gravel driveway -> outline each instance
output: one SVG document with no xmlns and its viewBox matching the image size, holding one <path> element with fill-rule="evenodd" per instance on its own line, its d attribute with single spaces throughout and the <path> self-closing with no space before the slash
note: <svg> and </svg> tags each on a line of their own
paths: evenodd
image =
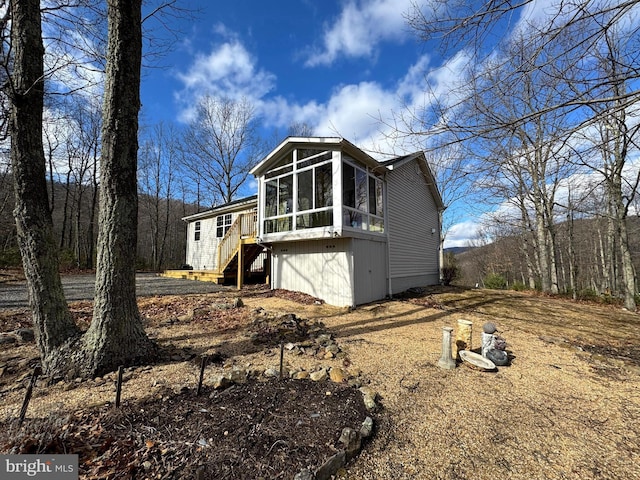
<svg viewBox="0 0 640 480">
<path fill-rule="evenodd" d="M 155 274 L 137 274 L 136 279 L 137 296 L 150 296 L 154 295 L 211 293 L 231 288 L 226 286 L 222 286 L 209 282 L 201 282 L 190 280 L 160 277 Z M 92 300 L 94 296 L 94 289 L 95 275 L 80 275 L 63 276 L 62 279 L 65 296 L 68 301 L 87 300 Z M 26 285 L 25 281 L 16 283 L 0 284 L 0 309 L 28 307 L 28 303 Z"/>
</svg>

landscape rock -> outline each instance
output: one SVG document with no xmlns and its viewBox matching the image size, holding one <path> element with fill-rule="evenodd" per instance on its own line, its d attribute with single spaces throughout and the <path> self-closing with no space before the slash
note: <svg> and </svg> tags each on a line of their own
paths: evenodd
<svg viewBox="0 0 640 480">
<path fill-rule="evenodd" d="M 375 400 L 376 398 L 376 392 L 368 386 L 364 386 L 358 389 L 363 395 L 363 400 L 366 408 L 370 411 L 375 410 L 376 406 Z"/>
<path fill-rule="evenodd" d="M 211 384 L 214 389 L 224 389 L 228 387 L 232 384 L 231 380 L 225 375 L 216 375 L 211 378 Z"/>
<path fill-rule="evenodd" d="M 312 471 L 308 469 L 304 469 L 298 473 L 294 476 L 294 480 L 315 480 L 315 476 Z"/>
<path fill-rule="evenodd" d="M 331 478 L 336 472 L 346 464 L 346 451 L 340 451 L 334 455 L 327 460 L 320 468 L 316 470 L 315 475 L 315 480 L 327 480 Z"/>
<path fill-rule="evenodd" d="M 359 432 L 361 437 L 363 438 L 367 438 L 372 434 L 373 428 L 373 419 L 370 417 L 366 417 L 366 419 L 364 420 Z"/>
<path fill-rule="evenodd" d="M 311 373 L 310 376 L 311 380 L 318 382 L 319 381 L 323 381 L 327 379 L 328 375 L 326 369 L 325 370 L 324 368 L 317 371 Z"/>
<path fill-rule="evenodd" d="M 341 351 L 340 350 L 337 344 L 333 343 L 331 343 L 325 347 L 325 351 L 328 352 L 329 352 L 335 355 L 339 353 Z"/>
<path fill-rule="evenodd" d="M 346 459 L 348 460 L 354 457 L 359 453 L 361 446 L 361 438 L 359 433 L 353 429 L 349 427 L 345 427 L 342 431 L 339 441 L 344 447 L 346 455 Z"/>
<path fill-rule="evenodd" d="M 226 372 L 225 375 L 232 383 L 243 383 L 247 381 L 248 375 L 247 371 L 245 369 L 235 366 L 233 366 L 230 372 Z"/>
<path fill-rule="evenodd" d="M 347 375 L 345 371 L 341 368 L 337 367 L 332 367 L 329 372 L 329 376 L 331 380 L 332 381 L 336 383 L 342 383 L 346 381 Z"/>
</svg>

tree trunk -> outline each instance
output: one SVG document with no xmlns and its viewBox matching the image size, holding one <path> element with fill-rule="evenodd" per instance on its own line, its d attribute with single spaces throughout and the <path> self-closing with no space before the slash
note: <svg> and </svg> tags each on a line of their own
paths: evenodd
<svg viewBox="0 0 640 480">
<path fill-rule="evenodd" d="M 98 198 L 98 189 L 99 185 L 97 177 L 97 166 L 98 164 L 97 155 L 94 154 L 94 158 L 92 176 L 92 195 L 88 229 L 87 232 L 87 236 L 88 252 L 85 267 L 89 269 L 93 268 L 94 246 L 95 245 L 94 238 L 95 221 Z"/>
<path fill-rule="evenodd" d="M 18 242 L 21 253 L 35 329 L 36 340 L 45 371 L 52 374 L 57 358 L 57 349 L 79 333 L 70 316 L 64 296 L 58 268 L 59 261 L 57 243 L 54 235 L 47 194 L 45 159 L 42 138 L 44 83 L 43 66 L 44 50 L 41 33 L 40 0 L 11 0 L 12 23 L 11 36 L 14 58 L 11 82 L 7 92 L 11 102 L 10 124 L 11 150 L 15 199 L 15 216 Z"/>
<path fill-rule="evenodd" d="M 140 106 L 141 20 L 141 0 L 113 0 L 108 2 L 108 29 L 107 70 L 103 111 L 102 149 L 97 267 L 93 321 L 84 338 L 84 349 L 87 356 L 83 374 L 96 375 L 116 369 L 119 365 L 132 364 L 150 359 L 155 353 L 155 345 L 145 334 L 136 301 L 135 278 L 137 227 L 137 150 L 138 114 Z"/>
</svg>

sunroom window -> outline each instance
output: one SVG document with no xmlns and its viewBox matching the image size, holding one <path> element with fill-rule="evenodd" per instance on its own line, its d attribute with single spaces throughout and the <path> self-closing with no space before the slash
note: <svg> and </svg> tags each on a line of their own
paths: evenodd
<svg viewBox="0 0 640 480">
<path fill-rule="evenodd" d="M 307 149 L 298 149 L 292 154 L 296 160 L 292 165 L 285 161 L 278 162 L 275 169 L 271 170 L 265 174 L 265 185 L 264 234 L 327 226 L 333 225 L 333 191 L 332 184 L 333 180 L 331 159 L 334 154 L 330 151 Z"/>
<path fill-rule="evenodd" d="M 331 226 L 333 223 L 333 212 L 331 208 L 333 204 L 332 173 L 332 167 L 331 163 L 326 163 L 316 167 L 303 170 L 297 174 L 297 186 L 298 190 L 296 225 L 296 229 L 312 228 L 326 226 Z"/>
<path fill-rule="evenodd" d="M 383 191 L 383 185 L 382 180 L 347 162 L 343 162 L 343 226 L 377 232 L 384 232 Z"/>
</svg>

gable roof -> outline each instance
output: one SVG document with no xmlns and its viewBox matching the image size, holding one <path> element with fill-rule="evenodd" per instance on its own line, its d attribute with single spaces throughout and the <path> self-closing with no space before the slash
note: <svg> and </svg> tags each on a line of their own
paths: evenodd
<svg viewBox="0 0 640 480">
<path fill-rule="evenodd" d="M 257 178 L 264 173 L 285 154 L 296 148 L 303 147 L 331 148 L 339 149 L 368 166 L 375 172 L 381 173 L 385 170 L 392 171 L 412 161 L 417 162 L 437 206 L 441 210 L 445 208 L 433 174 L 429 166 L 423 151 L 419 151 L 384 161 L 378 161 L 349 141 L 341 137 L 296 137 L 290 136 L 285 139 L 249 172 Z"/>
<path fill-rule="evenodd" d="M 390 171 L 399 168 L 408 163 L 413 161 L 417 162 L 438 209 L 443 210 L 445 207 L 434 176 L 429 166 L 423 151 L 419 151 L 406 155 L 397 157 L 386 161 L 380 162 L 380 164 Z"/>
<path fill-rule="evenodd" d="M 339 149 L 373 168 L 379 165 L 379 162 L 362 150 L 347 140 L 341 137 L 296 137 L 290 136 L 285 139 L 274 149 L 257 165 L 249 173 L 257 177 L 263 174 L 273 163 L 278 161 L 282 155 L 296 148 L 303 147 L 314 147 L 330 149 Z"/>
<path fill-rule="evenodd" d="M 211 209 L 196 213 L 182 218 L 183 221 L 188 222 L 204 218 L 208 218 L 222 214 L 228 213 L 253 207 L 257 205 L 257 194 L 252 196 L 246 197 L 239 199 L 214 207 Z"/>
</svg>

